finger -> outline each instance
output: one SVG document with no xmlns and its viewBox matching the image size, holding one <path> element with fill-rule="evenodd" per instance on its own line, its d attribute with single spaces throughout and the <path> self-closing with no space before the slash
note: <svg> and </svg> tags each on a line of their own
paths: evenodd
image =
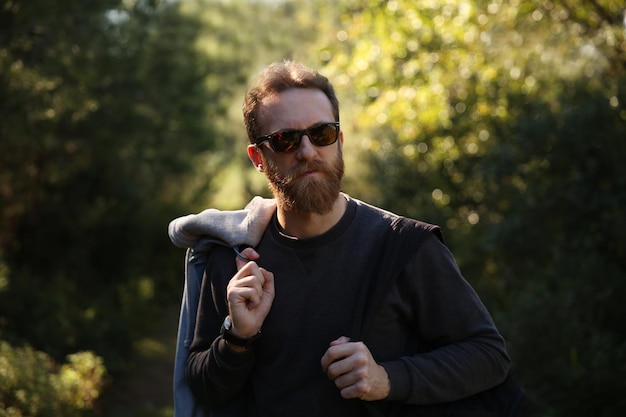
<svg viewBox="0 0 626 417">
<path fill-rule="evenodd" d="M 263 281 L 262 275 L 254 263 L 255 262 L 251 262 L 245 266 L 230 280 L 227 286 L 227 290 L 230 290 L 231 288 L 244 287 L 248 287 L 257 286 L 262 287 Z"/>
<path fill-rule="evenodd" d="M 241 286 L 258 285 L 253 283 L 255 279 L 257 281 L 259 286 L 262 286 L 265 280 L 265 279 L 258 265 L 254 261 L 250 261 L 242 267 L 228 283 L 228 287 L 235 286 Z"/>
<path fill-rule="evenodd" d="M 273 303 L 275 297 L 274 274 L 271 272 L 263 268 L 259 268 L 263 276 L 264 280 L 262 284 L 262 300 L 263 306 L 265 311 L 269 312 Z"/>
<path fill-rule="evenodd" d="M 263 278 L 262 287 L 263 287 L 263 291 L 269 294 L 274 295 L 274 274 L 271 272 L 261 267 L 259 268 Z"/>
<path fill-rule="evenodd" d="M 366 399 L 368 394 L 369 388 L 368 390 L 367 384 L 362 381 L 357 381 L 356 383 L 350 384 L 340 389 L 340 395 L 345 399 L 352 399 L 357 398 L 362 399 Z"/>
<path fill-rule="evenodd" d="M 357 398 L 368 401 L 382 400 L 388 397 L 390 390 L 389 378 L 385 369 L 381 366 L 377 364 L 373 367 L 368 369 L 361 369 L 341 376 L 334 381 L 336 386 L 339 388 L 341 396 L 346 399 Z"/>
<path fill-rule="evenodd" d="M 327 373 L 330 366 L 337 361 L 349 356 L 352 352 L 349 342 L 349 338 L 343 336 L 331 342 L 330 346 L 322 357 L 321 362 L 323 372 Z"/>
<path fill-rule="evenodd" d="M 339 377 L 352 371 L 352 366 L 350 363 L 349 358 L 345 358 L 347 359 L 336 360 L 329 364 L 327 368 L 326 373 L 329 379 L 335 382 Z"/>
<path fill-rule="evenodd" d="M 342 374 L 333 380 L 335 385 L 338 389 L 343 390 L 352 386 L 360 382 L 361 380 L 355 372 L 350 372 Z"/>
<path fill-rule="evenodd" d="M 231 303 L 235 303 L 239 300 L 245 300 L 245 304 L 248 309 L 252 309 L 256 307 L 260 302 L 261 298 L 258 289 L 254 287 L 241 287 L 237 293 Z"/>
<path fill-rule="evenodd" d="M 257 275 L 247 275 L 240 277 L 236 277 L 231 280 L 227 288 L 227 297 L 230 309 L 235 308 L 235 307 L 240 308 L 244 306 L 246 310 L 253 308 L 259 305 L 263 297 L 263 292 L 262 283 Z M 246 266 L 241 272 L 245 271 L 251 267 L 250 266 Z M 233 314 L 231 314 L 231 318 L 233 318 Z"/>
<path fill-rule="evenodd" d="M 342 336 L 337 339 L 331 342 L 330 345 L 331 346 L 335 346 L 343 344 L 350 342 L 351 339 L 350 338 L 345 336 Z"/>
<path fill-rule="evenodd" d="M 253 248 L 249 247 L 242 251 L 237 253 L 235 259 L 237 267 L 237 270 L 240 270 L 247 264 L 251 261 L 255 261 L 259 259 L 260 255 Z"/>
<path fill-rule="evenodd" d="M 322 371 L 327 374 L 328 370 L 328 367 L 332 364 L 333 360 L 330 356 L 328 350 L 327 350 L 321 359 L 321 363 Z"/>
<path fill-rule="evenodd" d="M 242 269 L 246 275 L 240 276 L 235 279 L 231 280 L 227 288 L 227 292 L 232 291 L 239 295 L 244 289 L 249 289 L 254 291 L 260 299 L 263 295 L 264 291 L 264 282 L 265 280 L 261 272 L 255 273 L 247 273 L 248 266 L 246 266 L 245 269 Z M 249 268 L 254 270 L 253 265 L 250 265 Z"/>
</svg>

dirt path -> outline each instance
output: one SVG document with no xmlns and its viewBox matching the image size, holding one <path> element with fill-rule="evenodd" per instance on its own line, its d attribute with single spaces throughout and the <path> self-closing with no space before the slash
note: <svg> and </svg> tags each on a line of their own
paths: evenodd
<svg viewBox="0 0 626 417">
<path fill-rule="evenodd" d="M 135 360 L 133 370 L 127 378 L 117 381 L 113 381 L 111 388 L 106 392 L 103 398 L 103 409 L 102 417 L 171 417 L 173 413 L 172 380 L 175 352 L 178 315 L 178 306 L 169 309 L 157 334 L 139 341 L 137 347 L 139 353 Z"/>
</svg>

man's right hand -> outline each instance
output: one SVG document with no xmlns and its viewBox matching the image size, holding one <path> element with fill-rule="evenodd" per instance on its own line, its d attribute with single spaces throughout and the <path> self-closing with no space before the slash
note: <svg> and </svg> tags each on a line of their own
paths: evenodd
<svg viewBox="0 0 626 417">
<path fill-rule="evenodd" d="M 238 272 L 230 281 L 227 288 L 227 297 L 232 326 L 232 334 L 244 338 L 252 337 L 260 331 L 263 323 L 271 308 L 275 294 L 273 273 L 259 267 L 255 261 L 261 256 L 252 248 L 247 248 L 240 252 L 242 256 L 251 261 L 245 261 L 236 256 L 236 261 Z"/>
</svg>

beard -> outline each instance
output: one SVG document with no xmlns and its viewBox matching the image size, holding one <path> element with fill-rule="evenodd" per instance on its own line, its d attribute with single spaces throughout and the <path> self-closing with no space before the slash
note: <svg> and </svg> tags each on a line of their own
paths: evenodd
<svg viewBox="0 0 626 417">
<path fill-rule="evenodd" d="M 344 162 L 340 148 L 330 164 L 317 160 L 299 164 L 291 171 L 284 175 L 280 173 L 278 168 L 273 162 L 262 155 L 266 168 L 266 172 L 269 182 L 269 186 L 279 205 L 288 211 L 292 211 L 323 214 L 330 212 L 340 192 L 344 171 Z M 320 178 L 316 176 L 304 176 L 302 175 L 313 170 L 324 175 Z"/>
</svg>

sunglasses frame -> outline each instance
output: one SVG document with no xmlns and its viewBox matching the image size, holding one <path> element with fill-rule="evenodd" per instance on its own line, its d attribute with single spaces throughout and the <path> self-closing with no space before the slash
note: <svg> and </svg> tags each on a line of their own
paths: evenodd
<svg viewBox="0 0 626 417">
<path fill-rule="evenodd" d="M 254 144 L 259 147 L 263 142 L 267 141 L 271 150 L 276 153 L 291 153 L 297 150 L 300 146 L 304 135 L 308 137 L 312 144 L 316 146 L 328 146 L 334 144 L 338 140 L 340 131 L 340 122 L 337 121 L 333 122 L 329 122 L 319 123 L 302 130 L 296 129 L 289 129 L 275 132 L 267 135 L 261 136 L 255 139 Z M 277 151 L 274 146 L 273 141 L 278 135 L 288 133 L 292 134 L 296 132 L 299 136 L 299 140 L 296 145 L 290 151 Z M 335 138 L 332 143 L 324 144 L 317 144 L 310 133 L 311 130 L 323 126 L 331 126 L 335 128 Z"/>
</svg>

